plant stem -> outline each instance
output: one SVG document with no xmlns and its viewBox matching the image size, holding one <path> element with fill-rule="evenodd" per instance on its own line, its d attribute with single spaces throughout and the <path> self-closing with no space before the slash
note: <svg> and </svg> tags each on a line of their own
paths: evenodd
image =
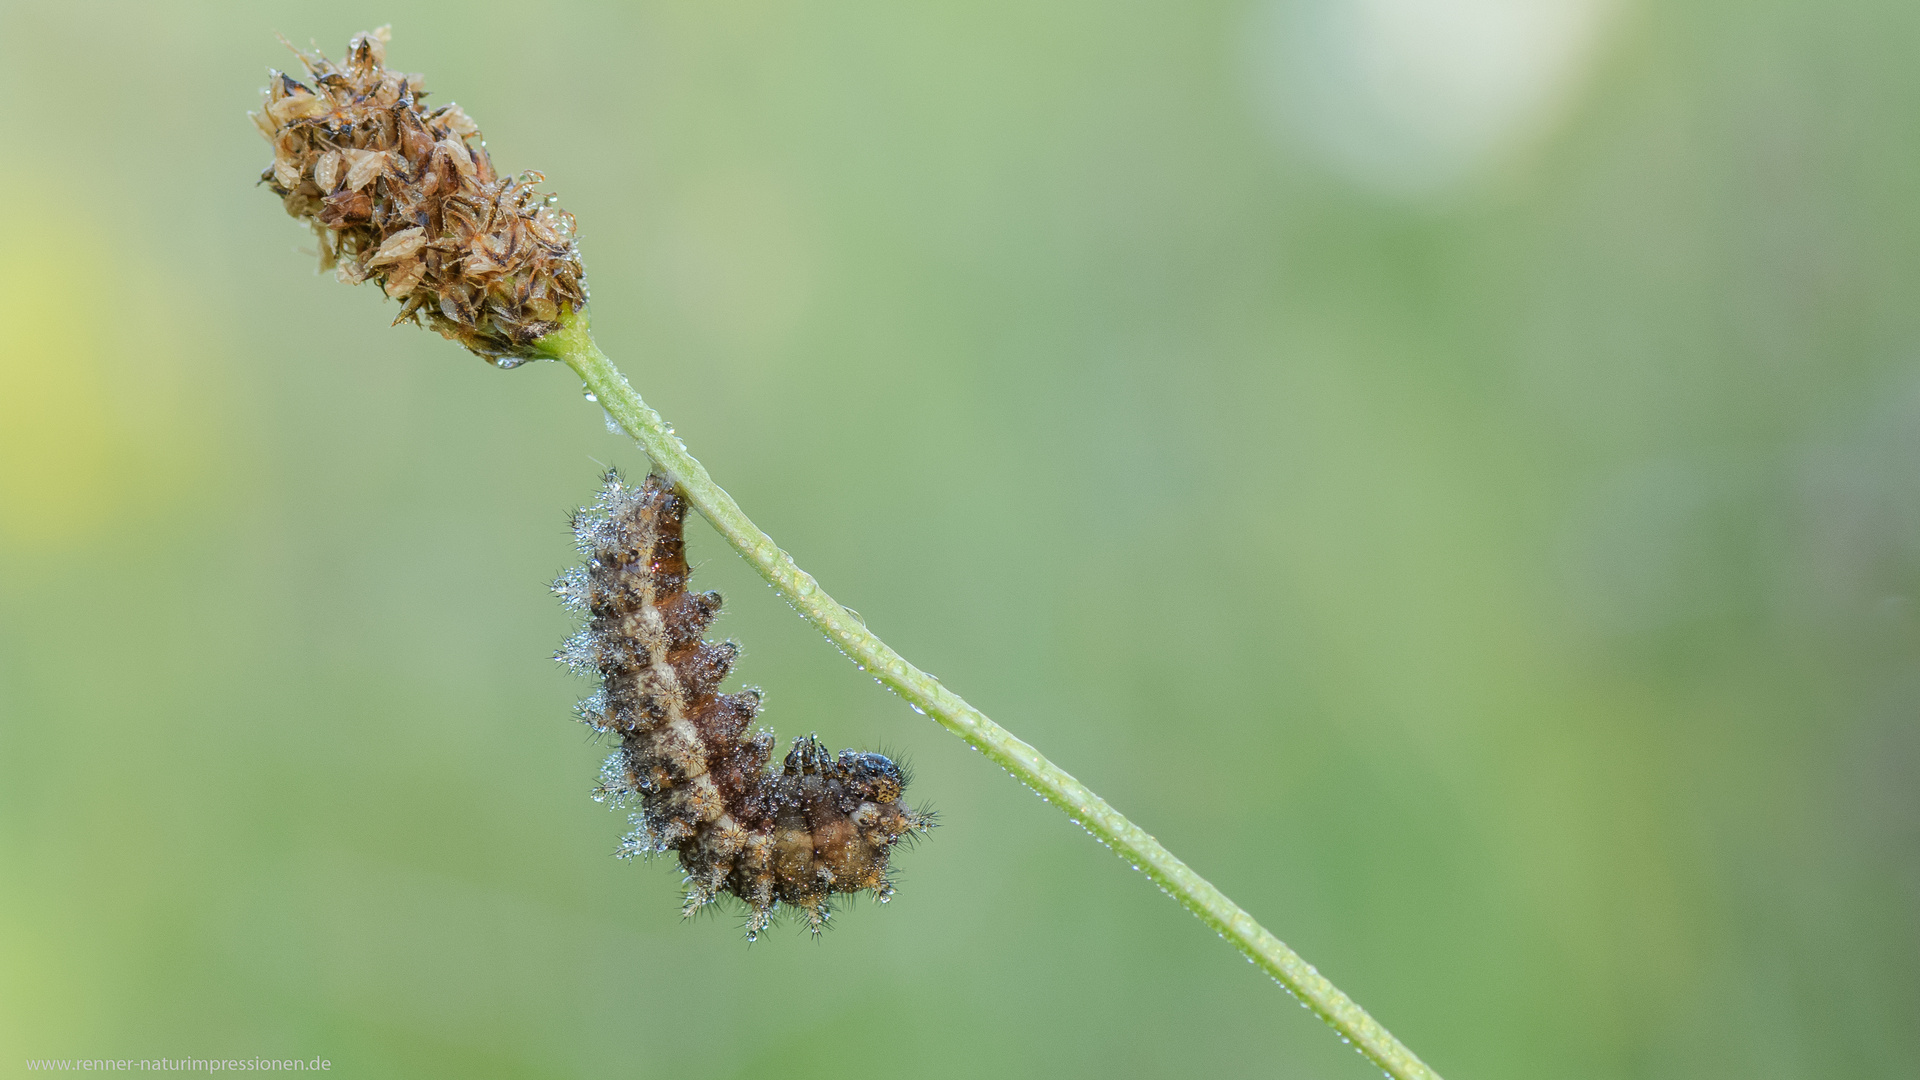
<svg viewBox="0 0 1920 1080">
<path fill-rule="evenodd" d="M 1229 940 L 1395 1080 L 1440 1080 L 1434 1072 L 1371 1016 L 1250 915 L 1090 789 L 895 652 L 828 594 L 744 514 L 732 497 L 715 482 L 655 410 L 648 406 L 591 338 L 585 313 L 577 313 L 536 345 L 541 353 L 570 365 L 597 400 L 716 529 L 790 604 L 866 671 L 1051 802 Z"/>
</svg>

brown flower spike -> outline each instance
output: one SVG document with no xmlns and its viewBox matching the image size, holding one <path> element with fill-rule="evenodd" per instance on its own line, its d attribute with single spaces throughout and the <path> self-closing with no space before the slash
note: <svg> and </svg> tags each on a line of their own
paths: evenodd
<svg viewBox="0 0 1920 1080">
<path fill-rule="evenodd" d="M 545 177 L 531 171 L 514 178 L 498 176 L 475 124 L 455 103 L 427 110 L 422 75 L 397 73 L 383 66 L 390 32 L 384 27 L 352 37 L 345 62 L 337 66 L 320 54 L 294 51 L 308 72 L 310 85 L 274 70 L 261 112 L 249 114 L 272 146 L 275 159 L 260 179 L 283 198 L 288 213 L 310 223 L 320 244 L 321 265 L 351 284 L 372 279 L 403 306 L 395 322 L 423 320 L 434 329 L 503 368 L 534 358 L 532 343 L 559 328 L 562 314 L 585 307 L 589 294 L 574 238 L 574 219 L 533 187 Z"/>
<path fill-rule="evenodd" d="M 778 773 L 767 769 L 776 742 L 772 731 L 748 731 L 761 703 L 757 690 L 718 694 L 739 650 L 733 642 L 707 643 L 702 637 L 722 606 L 718 593 L 688 593 L 682 527 L 687 504 L 665 479 L 653 474 L 636 488 L 611 471 L 595 505 L 574 515 L 575 540 L 588 562 L 554 583 L 555 593 L 591 618 L 557 658 L 602 679 L 602 690 L 581 703 L 580 716 L 597 731 L 617 735 L 622 743 L 603 768 L 600 797 L 622 802 L 639 797 L 636 831 L 622 845 L 625 855 L 676 852 L 685 875 L 689 916 L 725 893 L 746 902 L 750 940 L 766 927 L 780 904 L 795 907 L 815 934 L 827 923 L 832 896 L 868 891 L 883 902 L 890 897 L 889 862 L 893 845 L 933 825 L 932 815 L 901 802 L 907 779 L 895 762 L 880 754 L 844 751 L 834 756 L 812 737 L 797 738 Z"/>
</svg>

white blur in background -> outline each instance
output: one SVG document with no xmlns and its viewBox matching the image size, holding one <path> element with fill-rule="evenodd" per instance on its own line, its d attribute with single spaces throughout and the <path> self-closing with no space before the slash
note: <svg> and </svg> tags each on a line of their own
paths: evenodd
<svg viewBox="0 0 1920 1080">
<path fill-rule="evenodd" d="M 1348 181 L 1382 195 L 1417 200 L 1449 194 L 1469 184 L 1517 148 L 1548 131 L 1563 116 L 1590 68 L 1615 5 L 1611 0 L 1260 0 L 1248 25 L 1245 44 L 1256 103 L 1280 142 Z"/>
</svg>

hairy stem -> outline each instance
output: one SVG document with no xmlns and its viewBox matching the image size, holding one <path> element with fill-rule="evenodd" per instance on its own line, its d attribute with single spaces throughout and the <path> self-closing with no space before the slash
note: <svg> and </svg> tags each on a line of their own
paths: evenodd
<svg viewBox="0 0 1920 1080">
<path fill-rule="evenodd" d="M 539 341 L 539 351 L 572 367 L 599 402 L 708 521 L 780 594 L 848 656 L 905 699 L 1053 803 L 1235 945 L 1395 1080 L 1439 1080 L 1438 1075 L 1349 997 L 1224 894 L 1079 781 L 899 655 L 831 597 L 754 523 L 712 478 L 655 410 L 648 406 L 591 338 L 585 313 L 576 313 L 558 330 Z"/>
</svg>

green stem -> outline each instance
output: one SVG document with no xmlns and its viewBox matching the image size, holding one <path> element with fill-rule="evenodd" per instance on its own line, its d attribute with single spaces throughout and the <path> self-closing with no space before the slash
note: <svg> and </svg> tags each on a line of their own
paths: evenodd
<svg viewBox="0 0 1920 1080">
<path fill-rule="evenodd" d="M 1062 769 L 897 654 L 828 594 L 744 514 L 732 497 L 715 482 L 655 410 L 647 405 L 593 340 L 582 312 L 537 344 L 540 353 L 572 366 L 598 401 L 717 531 L 792 605 L 852 659 L 909 702 L 1028 785 L 1145 874 L 1243 952 L 1396 1080 L 1439 1080 L 1438 1075 L 1317 970 L 1151 836 Z"/>
</svg>

